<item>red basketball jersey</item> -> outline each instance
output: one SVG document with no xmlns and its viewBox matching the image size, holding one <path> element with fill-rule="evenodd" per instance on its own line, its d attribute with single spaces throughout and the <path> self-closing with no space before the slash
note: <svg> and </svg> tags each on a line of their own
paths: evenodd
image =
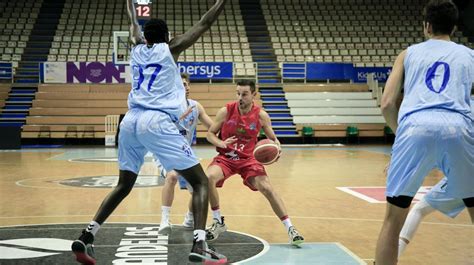
<svg viewBox="0 0 474 265">
<path fill-rule="evenodd" d="M 238 102 L 234 102 L 226 104 L 227 112 L 227 117 L 221 128 L 219 136 L 222 141 L 230 137 L 235 136 L 237 141 L 229 145 L 225 149 L 221 148 L 217 148 L 217 152 L 231 160 L 237 160 L 253 158 L 253 151 L 257 142 L 257 138 L 261 128 L 261 126 L 259 118 L 260 108 L 254 104 L 251 110 L 246 115 L 241 115 L 238 108 L 239 104 Z"/>
</svg>

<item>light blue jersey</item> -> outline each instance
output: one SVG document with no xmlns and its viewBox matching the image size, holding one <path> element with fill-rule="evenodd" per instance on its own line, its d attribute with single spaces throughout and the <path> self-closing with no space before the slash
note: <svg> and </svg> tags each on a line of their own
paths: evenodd
<svg viewBox="0 0 474 265">
<path fill-rule="evenodd" d="M 131 49 L 131 60 L 130 64 L 132 79 L 132 89 L 128 98 L 128 105 L 129 109 L 133 109 L 137 108 L 149 110 L 158 110 L 167 113 L 171 116 L 173 121 L 177 121 L 180 116 L 186 109 L 186 104 L 185 91 L 180 74 L 169 48 L 165 42 L 158 44 L 154 44 L 151 48 L 144 44 L 137 45 Z"/>
<path fill-rule="evenodd" d="M 162 164 L 167 171 L 174 169 L 181 170 L 191 168 L 199 163 L 188 142 L 182 134 L 182 124 L 178 121 L 187 108 L 185 91 L 179 71 L 167 44 L 161 43 L 150 47 L 140 44 L 132 48 L 131 53 L 132 88 L 128 100 L 129 110 L 120 124 L 119 145 L 119 170 L 126 170 L 137 174 L 144 162 L 144 157 L 147 152 L 151 152 Z"/>
<path fill-rule="evenodd" d="M 399 124 L 407 115 L 421 110 L 432 109 L 444 109 L 458 112 L 472 120 L 470 101 L 470 94 L 474 78 L 474 51 L 462 45 L 449 41 L 429 39 L 430 40 L 411 46 L 407 50 L 404 62 L 405 73 L 404 82 L 404 98 L 399 113 Z"/>
<path fill-rule="evenodd" d="M 188 108 L 192 107 L 192 112 L 181 121 L 182 127 L 184 127 L 186 130 L 185 134 L 183 134 L 190 145 L 194 144 L 193 143 L 195 132 L 196 130 L 199 117 L 199 110 L 197 106 L 197 102 L 193 100 L 189 99 L 187 100 L 188 104 L 187 106 Z"/>
<path fill-rule="evenodd" d="M 434 168 L 440 169 L 448 179 L 449 185 L 443 187 L 443 196 L 455 199 L 474 198 L 474 118 L 471 111 L 470 93 L 474 78 L 474 54 L 472 50 L 452 42 L 432 39 L 408 48 L 404 62 L 405 82 L 404 80 L 405 93 L 399 113 L 398 126 L 395 142 L 392 148 L 392 158 L 388 171 L 386 196 L 393 197 L 402 195 L 413 197 L 422 183 L 426 175 Z"/>
<path fill-rule="evenodd" d="M 193 144 L 194 137 L 196 130 L 199 117 L 199 110 L 197 106 L 197 102 L 188 98 L 187 103 L 187 108 L 192 107 L 192 112 L 185 117 L 180 123 L 180 128 L 182 128 L 180 132 L 186 139 L 186 140 L 190 146 Z M 181 189 L 187 189 L 192 192 L 192 188 L 185 179 L 181 176 L 179 176 L 178 181 Z M 160 169 L 161 165 L 157 156 L 154 156 L 156 164 Z M 167 170 L 164 170 L 163 175 L 167 176 L 166 175 Z"/>
</svg>

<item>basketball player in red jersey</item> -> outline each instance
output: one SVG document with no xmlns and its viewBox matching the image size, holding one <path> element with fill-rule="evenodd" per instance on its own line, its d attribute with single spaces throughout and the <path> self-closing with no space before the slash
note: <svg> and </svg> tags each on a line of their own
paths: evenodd
<svg viewBox="0 0 474 265">
<path fill-rule="evenodd" d="M 260 191 L 270 203 L 273 210 L 285 226 L 290 239 L 290 244 L 297 245 L 303 243 L 304 239 L 298 232 L 292 224 L 282 200 L 273 188 L 263 165 L 254 158 L 253 153 L 261 127 L 268 138 L 280 145 L 271 126 L 271 121 L 268 114 L 253 102 L 256 95 L 256 87 L 254 81 L 244 80 L 237 83 L 237 93 L 238 101 L 229 103 L 217 112 L 214 124 L 208 129 L 207 140 L 215 146 L 219 154 L 214 159 L 206 171 L 209 181 L 209 195 L 213 216 L 213 225 L 207 230 L 206 237 L 208 241 L 216 240 L 221 233 L 228 229 L 220 213 L 218 192 L 216 187 L 221 187 L 226 179 L 235 174 L 239 174 L 242 178 L 245 185 L 254 191 Z"/>
</svg>

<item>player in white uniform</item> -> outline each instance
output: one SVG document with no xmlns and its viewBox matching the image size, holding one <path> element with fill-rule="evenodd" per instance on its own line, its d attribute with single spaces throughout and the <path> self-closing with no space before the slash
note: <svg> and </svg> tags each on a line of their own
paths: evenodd
<svg viewBox="0 0 474 265">
<path fill-rule="evenodd" d="M 474 213 L 474 142 L 474 126 L 470 103 L 470 93 L 474 78 L 474 52 L 468 48 L 450 41 L 450 37 L 458 18 L 458 10 L 452 2 L 436 0 L 427 4 L 424 11 L 423 26 L 427 41 L 411 46 L 397 57 L 386 85 L 382 100 L 382 111 L 387 123 L 397 135 L 392 150 L 392 156 L 387 178 L 387 207 L 385 219 L 377 243 L 375 260 L 377 265 L 393 265 L 397 263 L 399 234 L 406 218 L 412 200 L 427 174 L 434 168 L 439 168 L 446 176 L 449 184 L 446 188 L 446 195 L 452 198 L 462 199 L 472 217 Z M 398 109 L 397 102 L 402 95 L 401 90 L 403 82 L 404 92 L 402 105 Z"/>
<path fill-rule="evenodd" d="M 415 234 L 422 219 L 436 210 L 451 218 L 455 218 L 458 214 L 466 208 L 462 199 L 454 198 L 451 197 L 446 194 L 446 190 L 448 185 L 447 178 L 444 177 L 418 202 L 412 207 L 400 233 L 399 242 L 398 257 L 400 257 L 408 244 L 412 241 L 414 234 Z M 474 219 L 470 220 L 474 223 Z"/>
<path fill-rule="evenodd" d="M 119 144 L 119 180 L 118 184 L 102 203 L 93 220 L 78 239 L 72 243 L 72 249 L 78 262 L 85 264 L 95 264 L 92 244 L 95 235 L 103 223 L 132 189 L 144 160 L 144 156 L 148 151 L 158 158 L 167 171 L 176 170 L 189 182 L 193 189 L 193 209 L 195 224 L 193 247 L 188 259 L 193 262 L 226 262 L 227 258 L 209 249 L 205 241 L 205 228 L 208 209 L 208 179 L 187 141 L 180 131 L 184 129 L 180 123 L 180 119 L 187 110 L 187 104 L 185 92 L 176 62 L 181 52 L 195 43 L 202 34 L 209 29 L 218 16 L 223 10 L 226 0 L 218 0 L 202 18 L 199 22 L 182 35 L 178 36 L 170 41 L 168 28 L 166 22 L 160 19 L 152 19 L 144 25 L 144 40 L 136 17 L 134 4 L 131 0 L 127 0 L 127 9 L 131 21 L 130 36 L 130 41 L 132 45 L 130 66 L 132 75 L 132 88 L 128 98 L 128 104 L 129 110 L 120 125 Z"/>
<path fill-rule="evenodd" d="M 207 114 L 203 106 L 199 102 L 189 99 L 190 81 L 188 75 L 183 74 L 181 75 L 183 84 L 186 90 L 186 95 L 189 113 L 185 116 L 181 122 L 183 126 L 186 130 L 182 132 L 191 146 L 192 144 L 197 127 L 198 119 L 207 129 L 212 125 L 213 121 Z M 171 230 L 171 226 L 169 217 L 174 196 L 174 189 L 177 182 L 179 182 L 180 189 L 187 189 L 192 193 L 192 188 L 183 177 L 178 174 L 175 170 L 166 173 L 165 184 L 162 191 L 162 212 L 159 233 L 162 234 L 169 234 Z M 185 216 L 183 226 L 187 228 L 194 228 L 194 217 L 192 211 L 191 203 L 190 201 L 189 209 Z"/>
</svg>

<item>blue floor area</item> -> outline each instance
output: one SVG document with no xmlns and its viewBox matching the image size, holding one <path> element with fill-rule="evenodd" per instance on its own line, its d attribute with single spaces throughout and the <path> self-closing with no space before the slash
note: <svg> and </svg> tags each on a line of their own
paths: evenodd
<svg viewBox="0 0 474 265">
<path fill-rule="evenodd" d="M 300 264 L 323 265 L 354 265 L 367 264 L 339 243 L 303 243 L 300 248 L 296 248 L 287 244 L 270 244 L 269 250 L 261 256 L 246 262 L 239 262 L 239 264 L 246 265 L 292 265 Z"/>
</svg>

